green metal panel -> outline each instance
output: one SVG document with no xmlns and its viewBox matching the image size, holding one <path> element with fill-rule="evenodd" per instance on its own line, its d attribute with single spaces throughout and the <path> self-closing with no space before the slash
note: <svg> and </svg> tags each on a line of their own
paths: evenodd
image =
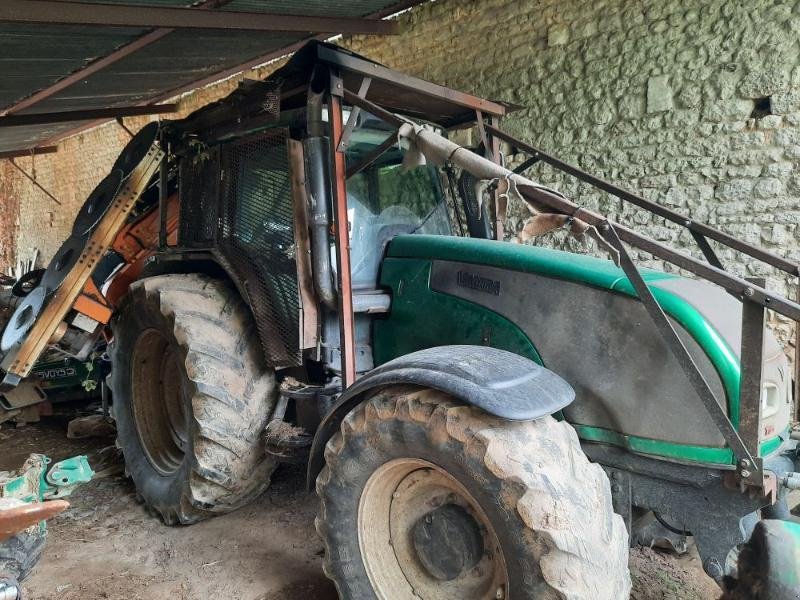
<svg viewBox="0 0 800 600">
<path fill-rule="evenodd" d="M 395 238 L 389 248 L 389 257 L 423 258 L 466 262 L 537 274 L 594 286 L 635 297 L 635 290 L 622 271 L 610 261 L 588 256 L 518 244 L 499 243 L 491 240 L 440 236 L 408 235 Z M 735 427 L 739 425 L 739 386 L 740 372 L 738 358 L 717 332 L 697 310 L 681 298 L 663 289 L 651 287 L 653 295 L 665 311 L 688 331 L 706 353 L 719 374 L 726 391 L 729 416 Z M 680 276 L 650 269 L 641 269 L 643 277 L 648 283 L 666 279 L 674 279 Z"/>
<path fill-rule="evenodd" d="M 392 289 L 393 297 L 392 311 L 388 319 L 376 321 L 374 332 L 375 362 L 380 364 L 398 356 L 426 347 L 453 343 L 484 344 L 520 353 L 542 363 L 541 359 L 531 340 L 514 324 L 484 307 L 430 290 L 429 279 L 432 259 L 466 262 L 543 275 L 590 285 L 635 297 L 634 289 L 622 271 L 610 261 L 535 247 L 484 240 L 441 236 L 397 236 L 391 244 L 382 268 L 381 284 Z M 734 352 L 699 312 L 681 298 L 665 290 L 653 287 L 652 292 L 665 311 L 688 331 L 706 353 L 720 376 L 727 395 L 729 415 L 735 427 L 739 425 L 739 362 Z M 585 439 L 611 443 L 639 452 L 707 464 L 731 464 L 734 458 L 730 449 L 677 444 L 625 435 L 595 427 L 578 426 L 579 434 Z M 643 276 L 647 283 L 679 276 L 643 268 Z M 779 436 L 761 443 L 761 455 L 773 453 L 782 445 Z"/>
<path fill-rule="evenodd" d="M 707 464 L 728 465 L 735 463 L 732 451 L 728 448 L 718 448 L 670 443 L 665 441 L 627 435 L 601 428 L 577 424 L 573 424 L 581 439 L 612 444 L 638 453 L 678 459 L 682 461 Z M 761 443 L 759 450 L 759 456 L 767 456 L 773 453 L 782 446 L 783 441 L 778 435 Z"/>
<path fill-rule="evenodd" d="M 374 324 L 374 351 L 376 364 L 381 364 L 391 359 L 420 349 L 447 344 L 487 345 L 519 354 L 541 364 L 541 359 L 527 336 L 515 325 L 507 319 L 485 308 L 465 300 L 432 291 L 429 286 L 431 262 L 426 260 L 388 259 L 382 265 L 381 284 L 392 288 L 392 309 L 390 318 L 376 320 Z"/>
<path fill-rule="evenodd" d="M 68 358 L 45 362 L 40 362 L 33 366 L 33 374 L 39 378 L 38 386 L 47 391 L 52 391 L 63 389 L 80 388 L 87 381 L 95 381 L 94 389 L 97 381 L 102 375 L 99 369 L 99 361 L 91 361 L 83 362 Z"/>
</svg>

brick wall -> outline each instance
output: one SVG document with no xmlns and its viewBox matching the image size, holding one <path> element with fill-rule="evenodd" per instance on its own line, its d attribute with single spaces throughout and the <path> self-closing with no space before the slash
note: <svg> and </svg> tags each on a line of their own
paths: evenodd
<svg viewBox="0 0 800 600">
<path fill-rule="evenodd" d="M 667 0 L 659 3 L 628 0 L 583 1 L 579 0 L 437 0 L 402 14 L 404 34 L 385 38 L 356 36 L 339 42 L 391 67 L 480 95 L 515 102 L 525 107 L 505 120 L 507 130 L 594 173 L 748 240 L 800 261 L 800 174 L 795 168 L 800 158 L 800 3 L 756 0 L 750 2 Z M 0 196 L 12 196 L 19 206 L 17 252 L 25 258 L 35 246 L 48 258 L 68 230 L 74 212 L 108 168 L 126 138 L 120 126 L 111 124 L 65 141 L 59 154 L 37 158 L 37 178 L 65 204 L 61 209 L 13 173 L 0 170 Z M 585 206 L 601 210 L 664 241 L 691 248 L 691 237 L 657 219 L 558 175 L 546 167 L 536 167 L 529 174 L 562 190 Z M 738 273 L 767 276 L 774 287 L 796 295 L 797 285 L 723 250 L 721 257 Z M 184 113 L 231 91 L 235 80 L 184 96 Z M 580 248 L 581 244 L 556 233 L 538 243 Z M 515 205 L 508 220 L 511 233 L 522 227 L 526 212 Z M 788 332 L 786 324 L 776 323 L 784 338 Z M 0 261 L 7 260 L 8 250 L 0 247 Z M 0 219 L 8 221 L 13 202 Z M 128 120 L 129 127 L 145 121 Z M 514 165 L 522 157 L 509 157 Z"/>
</svg>

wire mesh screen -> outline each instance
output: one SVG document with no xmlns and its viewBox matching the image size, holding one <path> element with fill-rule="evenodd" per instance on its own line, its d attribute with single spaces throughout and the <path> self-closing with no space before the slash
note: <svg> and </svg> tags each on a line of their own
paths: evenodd
<svg viewBox="0 0 800 600">
<path fill-rule="evenodd" d="M 194 248 L 210 248 L 213 244 L 218 226 L 218 203 L 220 175 L 218 149 L 214 148 L 203 153 L 183 158 L 179 165 L 179 196 L 181 200 L 178 239 L 180 246 Z"/>
<path fill-rule="evenodd" d="M 221 221 L 217 245 L 220 254 L 244 287 L 254 314 L 267 361 L 270 367 L 300 365 L 299 313 L 300 306 L 295 256 L 293 208 L 287 149 L 288 131 L 279 129 L 224 145 L 221 150 L 222 180 L 220 210 Z"/>
</svg>

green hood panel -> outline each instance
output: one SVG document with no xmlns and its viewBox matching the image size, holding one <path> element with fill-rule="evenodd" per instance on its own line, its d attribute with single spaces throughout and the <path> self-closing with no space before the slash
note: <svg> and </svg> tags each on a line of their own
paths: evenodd
<svg viewBox="0 0 800 600">
<path fill-rule="evenodd" d="M 484 344 L 517 352 L 541 363 L 541 359 L 533 343 L 516 324 L 484 307 L 465 300 L 431 290 L 429 280 L 432 260 L 464 262 L 535 274 L 580 283 L 634 297 L 635 291 L 622 270 L 608 260 L 536 247 L 478 239 L 421 235 L 404 235 L 393 238 L 381 271 L 381 284 L 392 288 L 393 300 L 391 315 L 388 319 L 375 321 L 375 361 L 380 364 L 400 355 L 439 343 Z M 719 374 L 727 397 L 729 414 L 734 425 L 739 426 L 739 360 L 726 341 L 691 303 L 673 292 L 651 285 L 652 292 L 667 314 L 687 330 L 702 348 Z M 730 464 L 733 457 L 728 448 L 708 449 L 661 442 L 655 444 L 627 436 L 623 446 L 640 445 L 635 450 L 689 461 Z M 640 269 L 645 281 L 651 284 L 667 280 L 681 280 L 680 276 L 650 269 Z M 776 451 L 781 439 L 776 437 L 762 443 L 761 455 Z M 586 426 L 585 437 L 595 440 L 600 432 Z M 491 330 L 492 340 L 483 339 L 481 331 Z M 607 432 L 599 437 L 603 439 L 614 432 Z"/>
<path fill-rule="evenodd" d="M 635 291 L 622 270 L 611 261 L 589 256 L 525 245 L 470 238 L 427 235 L 404 235 L 395 237 L 388 249 L 388 257 L 461 261 L 531 273 L 589 285 L 635 297 Z M 718 372 L 726 390 L 729 414 L 734 426 L 739 426 L 739 387 L 740 371 L 738 358 L 722 337 L 694 307 L 675 294 L 652 285 L 651 292 L 667 314 L 683 326 L 701 346 Z M 651 269 L 640 269 L 644 280 L 649 283 L 670 279 L 680 279 L 680 276 Z"/>
<path fill-rule="evenodd" d="M 591 285 L 611 290 L 616 290 L 630 285 L 622 270 L 610 261 L 588 256 L 525 245 L 510 243 L 502 243 L 492 240 L 429 235 L 401 235 L 393 239 L 388 250 L 388 257 L 449 260 L 472 263 L 534 273 Z M 679 276 L 650 269 L 641 269 L 644 279 L 648 282 L 674 278 Z"/>
</svg>

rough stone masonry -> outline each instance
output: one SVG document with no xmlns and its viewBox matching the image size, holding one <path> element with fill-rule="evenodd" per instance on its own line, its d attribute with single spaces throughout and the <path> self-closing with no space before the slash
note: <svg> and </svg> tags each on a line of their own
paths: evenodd
<svg viewBox="0 0 800 600">
<path fill-rule="evenodd" d="M 504 127 L 510 132 L 593 173 L 747 240 L 799 261 L 800 185 L 800 30 L 800 2 L 697 0 L 651 2 L 628 0 L 436 0 L 400 15 L 404 34 L 385 38 L 356 36 L 338 42 L 397 69 L 476 94 L 517 103 L 523 108 L 506 119 Z M 4 227 L 17 225 L 15 256 L 26 258 L 36 246 L 47 260 L 67 232 L 73 213 L 104 172 L 126 137 L 114 123 L 64 142 L 62 152 L 37 159 L 37 176 L 65 205 L 59 208 L 8 169 L 0 170 L 0 196 L 15 198 L 1 208 Z M 689 234 L 542 166 L 533 168 L 528 174 L 558 188 L 583 205 L 603 212 L 652 236 L 696 252 Z M 773 288 L 796 296 L 797 283 L 724 249 L 719 256 L 738 274 L 766 276 Z M 226 94 L 235 81 L 184 96 L 186 111 Z M 508 227 L 511 236 L 522 227 L 526 213 L 521 206 L 512 206 Z M 536 243 L 579 248 L 581 244 L 556 233 Z M 788 339 L 788 324 L 775 322 L 784 339 Z M 513 166 L 523 157 L 507 156 Z M 644 255 L 640 264 L 654 264 Z"/>
</svg>

